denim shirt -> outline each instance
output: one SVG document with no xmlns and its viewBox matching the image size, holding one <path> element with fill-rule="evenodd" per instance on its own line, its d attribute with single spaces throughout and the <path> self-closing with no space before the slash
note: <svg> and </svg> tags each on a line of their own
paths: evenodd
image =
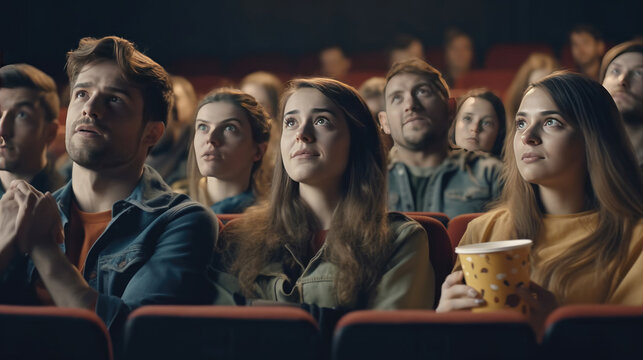
<svg viewBox="0 0 643 360">
<path fill-rule="evenodd" d="M 243 213 L 245 209 L 254 204 L 256 200 L 256 198 L 251 188 L 244 192 L 237 195 L 226 198 L 218 202 L 214 203 L 211 207 L 212 211 L 216 214 L 224 214 Z"/>
<path fill-rule="evenodd" d="M 99 293 L 95 309 L 96 313 L 105 322 L 115 342 L 115 347 L 119 346 L 125 321 L 129 313 L 141 305 L 166 304 L 210 304 L 214 296 L 214 289 L 207 277 L 207 266 L 211 260 L 214 243 L 218 234 L 218 224 L 210 210 L 191 200 L 187 196 L 171 192 L 158 173 L 149 166 L 145 166 L 143 176 L 129 197 L 113 204 L 111 221 L 88 253 L 82 275 L 88 285 Z M 58 204 L 66 238 L 69 230 L 69 220 L 73 190 L 70 182 L 53 195 Z M 33 288 L 35 266 L 29 259 L 27 266 L 26 288 Z M 61 243 L 61 250 L 65 253 L 65 245 Z"/>
<path fill-rule="evenodd" d="M 502 163 L 494 157 L 480 153 L 460 150 L 453 150 L 441 164 L 434 169 L 426 187 L 422 191 L 420 203 L 416 203 L 410 179 L 411 171 L 408 166 L 399 161 L 393 161 L 389 167 L 388 178 L 388 206 L 390 211 L 412 212 L 413 211 L 442 212 L 452 218 L 458 215 L 467 213 L 484 212 L 487 204 L 499 197 L 501 190 L 501 182 L 500 178 Z"/>
</svg>

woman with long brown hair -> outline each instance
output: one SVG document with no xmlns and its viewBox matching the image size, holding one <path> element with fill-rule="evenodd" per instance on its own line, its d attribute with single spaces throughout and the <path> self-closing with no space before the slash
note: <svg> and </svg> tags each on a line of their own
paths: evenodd
<svg viewBox="0 0 643 360">
<path fill-rule="evenodd" d="M 257 184 L 255 175 L 261 166 L 270 135 L 270 118 L 259 103 L 251 96 L 236 89 L 222 88 L 210 92 L 197 106 L 194 124 L 194 138 L 189 150 L 188 161 L 188 193 L 192 198 L 209 207 L 216 213 L 240 213 L 255 203 L 257 198 L 262 195 L 260 188 Z"/>
<path fill-rule="evenodd" d="M 539 293 L 537 303 L 527 294 L 522 295 L 532 306 L 533 315 L 542 317 L 557 304 L 600 303 L 643 305 L 643 178 L 625 133 L 622 120 L 611 96 L 601 85 L 581 75 L 563 72 L 553 74 L 533 84 L 527 89 L 507 138 L 503 194 L 499 205 L 492 211 L 472 221 L 462 239 L 463 244 L 522 238 L 532 239 L 534 243 L 531 255 L 532 281 L 531 291 Z M 438 310 L 443 311 L 471 308 L 483 305 L 484 301 L 474 289 L 462 284 L 462 271 L 456 271 L 445 280 Z"/>
<path fill-rule="evenodd" d="M 259 299 L 298 304 L 309 304 L 324 308 L 431 308 L 434 296 L 434 274 L 429 262 L 427 236 L 421 226 L 400 214 L 386 214 L 386 172 L 385 157 L 375 121 L 366 105 L 355 89 L 335 80 L 317 78 L 293 81 L 282 99 L 281 138 L 269 200 L 248 210 L 240 220 L 229 224 L 219 245 L 223 252 L 214 267 L 222 267 L 238 279 L 238 291 L 248 299 Z"/>
</svg>

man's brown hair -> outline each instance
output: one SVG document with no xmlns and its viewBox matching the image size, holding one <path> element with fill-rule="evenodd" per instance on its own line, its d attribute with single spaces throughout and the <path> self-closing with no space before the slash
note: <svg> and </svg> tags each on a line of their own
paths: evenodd
<svg viewBox="0 0 643 360">
<path fill-rule="evenodd" d="M 393 64 L 386 77 L 386 86 L 390 82 L 391 78 L 399 74 L 408 73 L 421 75 L 427 77 L 434 90 L 442 96 L 445 101 L 448 101 L 449 97 L 449 87 L 439 71 L 421 59 L 415 58 Z"/>
<path fill-rule="evenodd" d="M 45 121 L 50 122 L 59 117 L 60 103 L 55 82 L 51 77 L 33 66 L 26 64 L 12 64 L 0 67 L 0 88 L 26 88 L 34 90 L 39 93 L 40 103 L 45 113 Z"/>
<path fill-rule="evenodd" d="M 78 48 L 67 53 L 67 62 L 66 67 L 71 89 L 80 72 L 84 66 L 98 60 L 110 60 L 115 62 L 128 80 L 140 89 L 144 103 L 143 107 L 144 121 L 162 121 L 166 123 L 173 99 L 172 86 L 169 75 L 163 67 L 136 49 L 132 42 L 116 36 L 109 36 L 98 39 L 87 37 L 80 40 Z"/>
</svg>

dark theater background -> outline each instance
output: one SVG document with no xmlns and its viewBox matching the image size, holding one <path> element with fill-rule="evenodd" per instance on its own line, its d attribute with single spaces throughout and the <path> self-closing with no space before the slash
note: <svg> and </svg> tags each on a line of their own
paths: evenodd
<svg viewBox="0 0 643 360">
<path fill-rule="evenodd" d="M 217 85 L 234 83 L 247 73 L 258 70 L 272 71 L 285 80 L 297 75 L 312 75 L 318 68 L 317 52 L 325 46 L 340 44 L 353 59 L 352 77 L 346 80 L 356 86 L 367 77 L 385 73 L 388 65 L 385 50 L 397 34 L 404 33 L 415 35 L 424 43 L 428 61 L 440 68 L 445 28 L 455 26 L 470 34 L 475 45 L 475 65 L 476 69 L 499 68 L 488 62 L 495 45 L 522 44 L 557 55 L 565 67 L 569 62 L 568 31 L 578 23 L 591 24 L 601 32 L 609 46 L 643 34 L 643 2 L 638 0 L 589 1 L 585 0 L 365 0 L 347 1 L 337 0 L 315 1 L 286 0 L 276 1 L 253 0 L 217 1 L 120 0 L 106 1 L 3 1 L 2 10 L 0 56 L 2 64 L 28 62 L 44 70 L 62 83 L 65 79 L 64 70 L 65 52 L 76 47 L 79 39 L 85 36 L 119 35 L 133 41 L 143 50 L 173 73 L 184 75 L 194 82 L 200 94 Z M 509 81 L 517 66 L 513 64 L 499 65 Z"/>
</svg>

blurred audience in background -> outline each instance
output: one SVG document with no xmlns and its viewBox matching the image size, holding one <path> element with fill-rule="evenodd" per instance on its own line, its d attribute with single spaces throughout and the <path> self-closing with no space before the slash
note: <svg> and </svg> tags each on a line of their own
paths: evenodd
<svg viewBox="0 0 643 360">
<path fill-rule="evenodd" d="M 539 80 L 552 73 L 560 68 L 558 61 L 550 55 L 539 53 L 533 53 L 522 65 L 518 70 L 506 93 L 505 97 L 506 115 L 509 120 L 514 118 L 523 96 L 524 92 L 530 84 Z"/>
<path fill-rule="evenodd" d="M 177 110 L 177 118 L 179 123 L 184 127 L 190 127 L 192 123 L 193 118 L 197 103 L 197 96 L 194 88 L 191 82 L 182 76 L 173 75 L 171 79 L 175 96 L 175 106 Z"/>
<path fill-rule="evenodd" d="M 332 46 L 326 48 L 321 51 L 319 56 L 320 66 L 320 72 L 323 76 L 339 80 L 344 79 L 351 69 L 351 60 L 346 55 L 340 46 Z"/>
<path fill-rule="evenodd" d="M 279 110 L 279 101 L 281 94 L 283 91 L 283 85 L 281 81 L 278 77 L 271 73 L 263 71 L 258 71 L 247 75 L 240 81 L 240 90 L 254 97 L 263 107 L 268 113 L 272 119 L 275 119 Z"/>
<path fill-rule="evenodd" d="M 472 67 L 474 59 L 474 48 L 472 38 L 464 32 L 456 28 L 452 28 L 446 31 L 444 44 L 445 54 L 445 68 L 443 74 L 444 78 L 449 86 L 453 87 L 459 78 L 469 71 Z"/>
<path fill-rule="evenodd" d="M 359 91 L 360 94 L 364 99 L 372 114 L 379 124 L 378 115 L 380 111 L 385 111 L 384 89 L 386 85 L 386 79 L 382 77 L 374 77 L 367 80 L 360 86 Z M 382 131 L 380 131 L 385 151 L 389 151 L 393 145 L 393 141 L 390 136 Z"/>
<path fill-rule="evenodd" d="M 601 59 L 605 51 L 606 45 L 600 33 L 594 27 L 584 24 L 575 26 L 570 32 L 569 39 L 572 56 L 576 65 L 576 70 L 594 80 L 598 82 L 599 76 L 599 72 L 601 64 Z"/>
<path fill-rule="evenodd" d="M 240 90 L 254 97 L 263 107 L 269 115 L 270 131 L 270 139 L 264 156 L 263 165 L 257 171 L 255 175 L 255 182 L 260 194 L 265 193 L 270 187 L 272 179 L 274 165 L 276 160 L 277 148 L 279 145 L 281 119 L 278 118 L 279 106 L 279 100 L 284 89 L 281 80 L 273 74 L 266 72 L 260 71 L 249 74 L 242 79 L 240 85 Z"/>
<path fill-rule="evenodd" d="M 425 55 L 424 52 L 424 46 L 419 38 L 406 34 L 400 34 L 395 38 L 393 43 L 389 52 L 389 61 L 390 65 L 413 58 L 424 59 Z"/>
<path fill-rule="evenodd" d="M 172 185 L 178 181 L 186 178 L 187 155 L 192 134 L 189 118 L 190 120 L 193 116 L 196 104 L 196 95 L 192 86 L 188 80 L 180 76 L 172 76 L 171 78 L 174 94 L 174 101 L 168 119 L 167 125 L 163 136 L 151 150 L 145 162 L 154 168 L 162 176 L 166 183 Z"/>
</svg>

